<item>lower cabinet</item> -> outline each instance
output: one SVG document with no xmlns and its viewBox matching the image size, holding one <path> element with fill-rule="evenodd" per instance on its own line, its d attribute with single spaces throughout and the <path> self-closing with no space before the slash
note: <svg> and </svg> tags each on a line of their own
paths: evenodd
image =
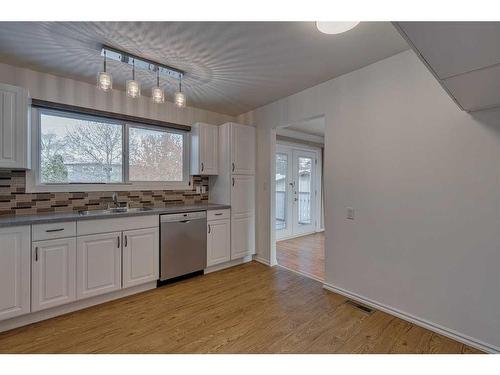
<svg viewBox="0 0 500 375">
<path fill-rule="evenodd" d="M 255 219 L 254 214 L 246 217 L 231 218 L 231 260 L 239 259 L 251 255 L 255 254 Z"/>
<path fill-rule="evenodd" d="M 121 289 L 121 259 L 122 252 L 121 248 L 122 236 L 122 232 L 114 232 L 112 233 L 100 234 L 77 237 L 77 270 L 76 274 L 77 298 L 80 299 L 100 295 Z"/>
<path fill-rule="evenodd" d="M 207 226 L 207 266 L 211 266 L 229 261 L 231 258 L 230 224 L 230 219 L 224 220 L 208 221 Z"/>
<path fill-rule="evenodd" d="M 0 228 L 0 321 L 22 315 L 30 312 L 30 233 L 30 226 L 20 226 L 9 228 Z"/>
<path fill-rule="evenodd" d="M 31 307 L 31 311 L 37 311 L 71 302 L 76 300 L 76 237 L 33 242 L 32 247 L 32 254 Z"/>
<path fill-rule="evenodd" d="M 126 288 L 156 280 L 159 278 L 159 229 L 157 227 L 143 229 L 123 231 L 123 287 Z"/>
</svg>

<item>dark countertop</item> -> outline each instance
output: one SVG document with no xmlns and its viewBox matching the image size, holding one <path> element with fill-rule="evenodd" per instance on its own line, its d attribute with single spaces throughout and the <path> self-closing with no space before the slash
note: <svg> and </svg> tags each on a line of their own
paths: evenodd
<svg viewBox="0 0 500 375">
<path fill-rule="evenodd" d="M 213 210 L 222 209 L 229 209 L 230 205 L 210 204 L 178 205 L 174 205 L 166 207 L 156 208 L 147 211 L 133 212 L 109 213 L 86 215 L 81 215 L 77 212 L 70 212 L 52 213 L 36 215 L 16 215 L 0 216 L 0 228 L 13 226 L 37 224 L 58 222 L 103 219 L 136 216 L 141 216 L 176 213 Z"/>
</svg>

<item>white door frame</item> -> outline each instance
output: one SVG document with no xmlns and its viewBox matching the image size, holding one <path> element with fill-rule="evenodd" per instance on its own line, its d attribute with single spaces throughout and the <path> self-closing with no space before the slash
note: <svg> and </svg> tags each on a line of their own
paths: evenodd
<svg viewBox="0 0 500 375">
<path fill-rule="evenodd" d="M 276 146 L 276 150 L 274 154 L 274 160 L 277 153 L 287 154 L 287 176 L 285 182 L 287 195 L 286 204 L 286 228 L 282 230 L 275 230 L 276 234 L 276 239 L 279 240 L 301 236 L 321 231 L 321 203 L 322 199 L 321 178 L 321 173 L 322 169 L 321 162 L 321 156 L 322 150 L 319 148 L 288 142 L 280 141 Z M 300 154 L 312 157 L 313 163 L 313 167 L 311 193 L 311 198 L 314 202 L 311 208 L 312 224 L 304 228 L 298 227 L 298 204 L 294 201 L 297 187 L 291 187 L 292 179 L 296 179 L 297 160 Z M 276 218 L 274 218 L 273 225 L 276 225 Z"/>
</svg>

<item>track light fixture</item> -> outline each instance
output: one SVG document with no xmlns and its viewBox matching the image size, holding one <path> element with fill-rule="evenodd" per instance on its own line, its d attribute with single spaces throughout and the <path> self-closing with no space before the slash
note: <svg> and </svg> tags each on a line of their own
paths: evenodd
<svg viewBox="0 0 500 375">
<path fill-rule="evenodd" d="M 159 104 L 165 102 L 165 94 L 159 83 L 160 76 L 179 80 L 179 89 L 174 96 L 174 102 L 177 107 L 182 108 L 186 106 L 186 97 L 182 90 L 182 79 L 185 74 L 184 71 L 137 56 L 106 46 L 102 46 L 101 54 L 104 58 L 104 71 L 98 74 L 98 87 L 104 91 L 109 91 L 112 87 L 112 80 L 111 75 L 106 72 L 106 59 L 112 59 L 127 64 L 132 65 L 132 79 L 126 81 L 126 93 L 128 97 L 137 98 L 141 96 L 141 83 L 135 79 L 135 67 L 156 73 L 156 86 L 152 88 L 151 95 L 152 101 Z"/>
</svg>

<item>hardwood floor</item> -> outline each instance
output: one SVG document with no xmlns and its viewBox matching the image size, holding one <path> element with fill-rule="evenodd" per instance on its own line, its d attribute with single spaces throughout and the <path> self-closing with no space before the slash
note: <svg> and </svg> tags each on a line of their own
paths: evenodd
<svg viewBox="0 0 500 375">
<path fill-rule="evenodd" d="M 477 353 L 477 350 L 379 311 L 369 314 L 346 303 L 346 298 L 322 288 L 321 283 L 279 267 L 270 268 L 255 262 L 198 277 L 10 331 L 0 334 L 0 353 L 7 353 Z"/>
<path fill-rule="evenodd" d="M 276 242 L 276 253 L 278 264 L 289 269 L 308 275 L 320 281 L 324 281 L 325 253 L 324 232 L 313 234 L 286 240 Z"/>
</svg>

